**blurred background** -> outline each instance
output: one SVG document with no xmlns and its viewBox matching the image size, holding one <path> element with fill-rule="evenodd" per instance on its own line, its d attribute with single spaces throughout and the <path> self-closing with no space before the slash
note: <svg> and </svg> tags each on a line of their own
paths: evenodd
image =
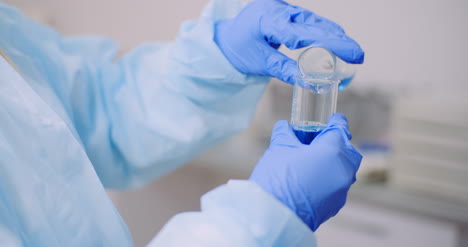
<svg viewBox="0 0 468 247">
<path fill-rule="evenodd" d="M 468 112 L 466 59 L 468 52 L 468 0 L 395 0 L 391 1 L 367 0 L 352 1 L 342 0 L 314 1 L 289 1 L 305 7 L 342 25 L 349 35 L 357 40 L 366 52 L 366 63 L 357 69 L 357 75 L 349 88 L 339 94 L 338 111 L 343 112 L 349 117 L 354 143 L 364 155 L 358 182 L 351 191 L 348 203 L 342 211 L 317 231 L 319 246 L 468 246 Z M 183 167 L 138 190 L 122 192 L 108 191 L 111 197 L 131 230 L 136 246 L 144 246 L 161 228 L 168 219 L 179 212 L 199 210 L 199 196 L 232 178 L 246 179 L 267 146 L 273 124 L 279 119 L 290 119 L 292 87 L 273 79 L 267 89 L 251 127 L 239 135 L 214 148 Z M 65 35 L 97 34 L 110 37 L 120 42 L 122 54 L 143 42 L 155 40 L 173 41 L 183 20 L 196 19 L 208 0 L 79 0 L 9 0 L 5 2 L 20 8 L 32 18 L 58 29 Z M 290 56 L 296 59 L 298 52 L 284 50 Z"/>
</svg>

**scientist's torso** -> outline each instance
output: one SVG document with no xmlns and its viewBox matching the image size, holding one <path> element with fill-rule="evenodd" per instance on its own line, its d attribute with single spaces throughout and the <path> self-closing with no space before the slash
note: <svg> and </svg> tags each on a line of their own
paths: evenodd
<svg viewBox="0 0 468 247">
<path fill-rule="evenodd" d="M 59 243 L 69 243 L 69 246 L 131 246 L 131 237 L 126 226 L 108 197 L 83 147 L 77 132 L 71 123 L 73 116 L 67 108 L 69 95 L 61 95 L 57 92 L 68 92 L 58 87 L 71 87 L 71 82 L 80 83 L 79 74 L 69 74 L 67 69 L 76 67 L 81 62 L 72 57 L 55 59 L 62 54 L 56 51 L 61 48 L 47 40 L 59 35 L 46 27 L 31 25 L 18 11 L 0 3 L 0 113 L 0 239 L 3 246 L 59 246 Z M 37 29 L 44 33 L 50 33 L 40 42 L 34 42 Z M 66 66 L 56 61 L 67 61 Z"/>
</svg>

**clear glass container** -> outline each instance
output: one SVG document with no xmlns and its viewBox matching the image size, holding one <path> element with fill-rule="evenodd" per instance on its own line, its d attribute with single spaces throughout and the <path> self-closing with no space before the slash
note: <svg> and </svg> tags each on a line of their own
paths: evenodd
<svg viewBox="0 0 468 247">
<path fill-rule="evenodd" d="M 302 77 L 333 80 L 339 81 L 339 89 L 341 90 L 347 87 L 353 79 L 355 74 L 355 65 L 346 63 L 342 60 L 336 56 L 329 50 L 323 47 L 315 46 L 310 46 L 301 53 L 298 58 L 298 66 Z"/>
<path fill-rule="evenodd" d="M 290 126 L 298 138 L 303 144 L 310 144 L 315 137 L 325 128 L 329 117 L 336 112 L 336 107 L 339 81 L 335 80 L 299 77 L 295 79 Z"/>
<path fill-rule="evenodd" d="M 355 67 L 345 62 L 336 56 L 329 50 L 323 47 L 316 46 L 312 46 L 303 50 L 299 56 L 297 62 L 301 77 L 295 78 L 294 90 L 290 125 L 300 141 L 304 144 L 310 144 L 315 137 L 325 128 L 328 119 L 336 110 L 337 97 L 338 91 L 347 87 L 353 79 L 355 74 Z"/>
</svg>

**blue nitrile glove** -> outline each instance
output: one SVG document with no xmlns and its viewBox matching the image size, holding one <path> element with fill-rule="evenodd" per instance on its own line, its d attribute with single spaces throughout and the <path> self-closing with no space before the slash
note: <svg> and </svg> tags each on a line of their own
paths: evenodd
<svg viewBox="0 0 468 247">
<path fill-rule="evenodd" d="M 359 167 L 362 157 L 349 141 L 351 137 L 348 128 L 348 122 L 343 114 L 338 113 L 333 115 L 328 122 L 328 126 L 314 139 L 310 145 L 304 145 L 296 137 L 286 121 L 279 121 L 275 126 L 272 134 L 270 146 L 258 163 L 249 179 L 255 182 L 291 209 L 314 231 L 324 222 L 336 214 L 344 206 L 350 186 L 356 181 L 356 173 Z"/>
<path fill-rule="evenodd" d="M 364 63 L 364 52 L 356 42 L 346 35 L 343 29 L 335 23 L 298 6 L 294 6 L 279 0 L 257 0 L 248 4 L 234 19 L 225 20 L 217 23 L 214 39 L 225 56 L 236 69 L 242 73 L 249 74 L 275 77 L 286 82 L 293 84 L 293 78 L 300 75 L 295 61 L 276 50 L 283 44 L 290 49 L 297 49 L 312 45 L 324 46 L 346 62 L 356 64 Z"/>
</svg>

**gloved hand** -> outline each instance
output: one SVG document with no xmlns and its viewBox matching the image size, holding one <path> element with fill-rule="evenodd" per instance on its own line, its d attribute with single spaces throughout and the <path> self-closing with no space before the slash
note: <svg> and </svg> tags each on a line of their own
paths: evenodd
<svg viewBox="0 0 468 247">
<path fill-rule="evenodd" d="M 298 6 L 294 6 L 279 0 L 255 0 L 247 5 L 234 19 L 220 21 L 216 26 L 214 39 L 220 49 L 233 66 L 241 73 L 266 76 L 272 76 L 289 83 L 293 85 L 293 78 L 300 75 L 295 61 L 276 50 L 283 44 L 290 49 L 296 49 L 312 45 L 317 45 L 325 47 L 346 62 L 357 64 L 363 63 L 364 57 L 364 52 L 356 42 L 346 35 L 343 29 L 335 23 Z"/>
<path fill-rule="evenodd" d="M 336 214 L 344 206 L 350 186 L 356 181 L 356 173 L 359 167 L 362 157 L 349 141 L 351 137 L 348 128 L 348 122 L 343 114 L 337 113 L 329 119 L 327 128 L 314 139 L 310 145 L 304 145 L 296 137 L 286 121 L 280 121 L 276 124 L 272 134 L 270 146 L 255 168 L 250 178 L 266 191 L 271 194 L 292 210 L 314 231 L 324 222 Z"/>
</svg>

